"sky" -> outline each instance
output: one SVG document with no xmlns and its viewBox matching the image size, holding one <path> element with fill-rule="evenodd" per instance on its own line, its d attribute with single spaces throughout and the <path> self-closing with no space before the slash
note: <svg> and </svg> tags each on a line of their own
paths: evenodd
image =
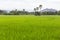
<svg viewBox="0 0 60 40">
<path fill-rule="evenodd" d="M 0 9 L 5 10 L 11 10 L 18 9 L 19 10 L 26 9 L 26 11 L 33 11 L 34 8 L 39 6 L 40 4 L 44 5 L 42 7 L 42 9 L 48 8 L 52 8 L 58 10 L 60 10 L 60 0 L 0 0 Z"/>
</svg>

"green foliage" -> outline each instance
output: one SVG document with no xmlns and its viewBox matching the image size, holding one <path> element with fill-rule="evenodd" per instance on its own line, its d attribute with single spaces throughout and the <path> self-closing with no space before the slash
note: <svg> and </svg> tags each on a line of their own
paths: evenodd
<svg viewBox="0 0 60 40">
<path fill-rule="evenodd" d="M 36 17 L 37 16 L 40 16 L 40 12 L 35 12 Z"/>
<path fill-rule="evenodd" d="M 10 10 L 12 11 L 8 12 L 4 10 L 0 10 L 0 15 L 38 15 L 36 16 L 45 15 L 60 15 L 60 11 L 54 12 L 41 12 L 37 11 L 39 10 L 39 7 L 38 7 L 34 8 L 34 10 L 36 12 L 29 12 L 24 10 L 26 9 L 24 9 L 21 11 L 16 9 L 14 10 Z M 41 6 L 41 5 L 40 4 L 40 6 Z"/>
<path fill-rule="evenodd" d="M 26 15 L 28 16 L 24 15 L 26 16 L 12 16 L 14 15 L 8 16 L 2 16 L 4 15 L 0 16 L 0 40 L 60 40 L 60 16 L 32 16 Z"/>
<path fill-rule="evenodd" d="M 58 11 L 57 14 L 60 15 L 60 11 Z"/>
<path fill-rule="evenodd" d="M 42 12 L 43 15 L 57 15 L 57 12 Z"/>
</svg>

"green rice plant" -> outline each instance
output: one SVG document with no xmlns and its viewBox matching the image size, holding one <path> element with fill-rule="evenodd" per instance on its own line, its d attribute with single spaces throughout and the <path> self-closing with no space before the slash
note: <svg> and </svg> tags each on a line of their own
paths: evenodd
<svg viewBox="0 0 60 40">
<path fill-rule="evenodd" d="M 13 16 L 9 15 L 11 16 L 7 15 L 7 16 L 2 15 L 1 17 L 0 15 L 0 40 L 60 40 L 60 16 L 55 16 L 57 15 L 53 16 L 32 16 L 34 15 L 30 16 L 32 15 L 26 15 L 28 16 L 23 15 L 23 16 L 21 15 L 17 16 L 19 15 L 15 16 L 11 15 Z"/>
</svg>

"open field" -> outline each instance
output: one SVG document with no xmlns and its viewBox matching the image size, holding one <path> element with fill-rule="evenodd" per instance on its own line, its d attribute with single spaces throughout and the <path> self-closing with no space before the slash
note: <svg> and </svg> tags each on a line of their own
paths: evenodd
<svg viewBox="0 0 60 40">
<path fill-rule="evenodd" d="M 12 16 L 14 15 L 10 16 L 2 16 L 4 15 L 0 16 L 0 40 L 60 40 L 60 16 Z"/>
</svg>

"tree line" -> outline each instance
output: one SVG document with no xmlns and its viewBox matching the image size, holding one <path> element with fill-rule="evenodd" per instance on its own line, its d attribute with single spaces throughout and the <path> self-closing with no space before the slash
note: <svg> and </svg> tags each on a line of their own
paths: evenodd
<svg viewBox="0 0 60 40">
<path fill-rule="evenodd" d="M 52 12 L 41 12 L 42 6 L 43 5 L 39 5 L 39 6 L 34 8 L 34 12 L 29 12 L 24 10 L 26 9 L 24 9 L 21 11 L 16 9 L 14 10 L 10 10 L 12 11 L 8 12 L 4 10 L 0 10 L 0 15 L 34 15 L 38 16 L 43 15 L 60 15 L 60 11 Z M 39 11 L 38 12 L 38 10 L 39 10 Z"/>
<path fill-rule="evenodd" d="M 16 9 L 17 10 L 12 10 L 9 12 L 2 10 L 0 10 L 0 15 L 37 15 L 35 16 L 40 15 L 60 15 L 60 11 L 52 12 L 38 12 L 34 9 L 36 11 L 32 12 L 25 11 L 25 9 L 22 10 L 24 11 L 19 11 Z M 38 9 L 38 8 L 37 7 L 37 9 Z"/>
</svg>

